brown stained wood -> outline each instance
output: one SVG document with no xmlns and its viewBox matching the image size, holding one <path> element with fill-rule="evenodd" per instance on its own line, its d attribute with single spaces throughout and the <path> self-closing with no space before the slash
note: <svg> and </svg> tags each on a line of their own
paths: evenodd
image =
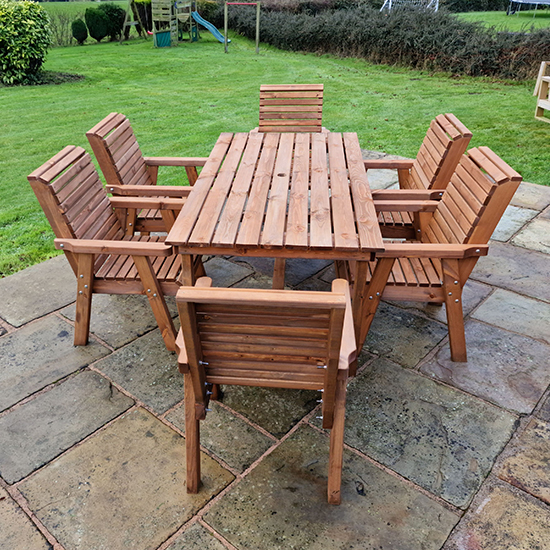
<svg viewBox="0 0 550 550">
<path fill-rule="evenodd" d="M 93 287 L 93 280 L 94 258 L 93 254 L 81 254 L 78 256 L 77 285 L 77 292 L 75 312 L 75 327 L 74 346 L 86 345 L 88 341 L 90 322 Z"/>
<path fill-rule="evenodd" d="M 327 150 L 326 137 L 321 134 L 319 135 L 312 135 L 311 158 L 310 225 L 310 246 L 313 248 L 332 248 L 333 244 L 329 193 L 329 189 L 327 184 L 328 178 L 327 159 Z"/>
<path fill-rule="evenodd" d="M 282 258 L 275 258 L 274 263 L 273 275 L 272 286 L 273 289 L 284 289 L 285 279 L 285 273 L 286 259 Z"/>
<path fill-rule="evenodd" d="M 452 361 L 464 362 L 467 361 L 466 343 L 464 329 L 464 325 L 462 303 L 462 290 L 460 282 L 459 265 L 457 260 L 446 259 L 442 261 L 443 277 L 443 291 L 445 299 Z"/>
<path fill-rule="evenodd" d="M 197 493 L 201 484 L 200 453 L 200 426 L 195 414 L 195 396 L 193 390 L 193 382 L 191 373 L 189 372 L 184 375 L 184 395 L 185 425 L 186 431 L 185 435 L 186 449 L 186 474 L 187 492 L 193 494 Z"/>
</svg>

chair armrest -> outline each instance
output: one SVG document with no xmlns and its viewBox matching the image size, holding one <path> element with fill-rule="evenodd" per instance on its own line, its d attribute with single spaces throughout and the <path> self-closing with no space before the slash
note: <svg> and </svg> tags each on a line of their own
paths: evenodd
<svg viewBox="0 0 550 550">
<path fill-rule="evenodd" d="M 374 201 L 403 200 L 427 201 L 430 200 L 439 200 L 444 195 L 442 190 L 407 189 L 390 189 L 386 190 L 382 189 L 383 190 L 372 190 L 372 196 Z"/>
<path fill-rule="evenodd" d="M 111 204 L 114 208 L 132 208 L 139 209 L 143 208 L 148 209 L 173 210 L 181 210 L 184 203 L 184 199 L 172 198 L 160 198 L 138 197 L 117 197 L 109 197 Z"/>
<path fill-rule="evenodd" d="M 54 241 L 55 248 L 75 253 L 94 254 L 129 255 L 140 256 L 169 256 L 173 254 L 173 247 L 164 243 L 135 241 L 118 241 L 83 239 L 74 239 L 56 238 Z"/>
<path fill-rule="evenodd" d="M 349 289 L 349 285 L 346 280 L 345 290 L 346 306 L 343 325 L 342 337 L 339 360 L 339 369 L 349 369 L 350 363 L 357 358 L 357 345 L 355 335 L 350 292 Z"/>
<path fill-rule="evenodd" d="M 376 257 L 397 258 L 410 257 L 427 258 L 456 259 L 484 256 L 488 254 L 489 245 L 463 244 L 438 244 L 414 242 L 405 242 L 401 243 L 385 243 L 385 252 L 377 253 Z"/>
<path fill-rule="evenodd" d="M 183 197 L 187 197 L 191 191 L 193 187 L 185 186 L 139 185 L 111 185 L 106 187 L 106 190 L 111 193 L 118 196 L 138 196 L 136 197 L 148 196 Z"/>
<path fill-rule="evenodd" d="M 185 373 L 189 372 L 189 368 L 187 351 L 185 345 L 182 329 L 180 327 L 175 341 L 176 351 L 178 355 L 177 360 L 180 373 Z"/>
<path fill-rule="evenodd" d="M 204 166 L 209 157 L 144 157 L 145 163 L 149 166 L 189 166 L 191 167 Z"/>
<path fill-rule="evenodd" d="M 364 165 L 367 170 L 370 169 L 410 169 L 414 163 L 414 159 L 373 159 L 369 160 L 364 160 Z"/>
<path fill-rule="evenodd" d="M 405 200 L 375 200 L 374 204 L 376 212 L 393 212 L 397 211 L 402 212 L 432 212 L 436 210 L 439 203 L 438 201 L 431 201 L 427 200 L 423 201 Z"/>
</svg>

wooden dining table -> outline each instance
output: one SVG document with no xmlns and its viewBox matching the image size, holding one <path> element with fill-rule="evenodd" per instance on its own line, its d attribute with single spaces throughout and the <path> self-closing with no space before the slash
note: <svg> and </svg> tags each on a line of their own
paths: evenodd
<svg viewBox="0 0 550 550">
<path fill-rule="evenodd" d="M 356 260 L 355 280 L 352 290 L 352 305 L 357 342 L 360 349 L 366 334 L 360 328 L 374 315 L 389 273 L 383 262 L 379 262 L 367 283 L 368 263 L 385 249 L 356 133 L 221 133 L 165 242 L 174 245 L 183 258 L 182 284 L 194 285 L 193 255 L 224 255 L 275 258 L 276 266 L 275 287 L 282 287 L 284 272 L 284 260 L 289 258 L 347 260 Z"/>
</svg>

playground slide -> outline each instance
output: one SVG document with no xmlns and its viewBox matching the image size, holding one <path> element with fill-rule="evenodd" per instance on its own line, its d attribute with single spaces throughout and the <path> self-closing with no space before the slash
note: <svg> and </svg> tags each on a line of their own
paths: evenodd
<svg viewBox="0 0 550 550">
<path fill-rule="evenodd" d="M 193 19 L 198 23 L 203 26 L 213 34 L 213 35 L 219 42 L 224 43 L 225 39 L 224 37 L 218 30 L 215 26 L 201 17 L 195 10 L 192 14 Z M 227 42 L 230 42 L 229 38 Z"/>
</svg>

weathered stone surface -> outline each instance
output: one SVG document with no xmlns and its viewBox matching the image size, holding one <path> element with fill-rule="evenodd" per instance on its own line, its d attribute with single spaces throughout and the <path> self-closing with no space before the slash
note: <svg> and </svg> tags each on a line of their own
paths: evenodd
<svg viewBox="0 0 550 550">
<path fill-rule="evenodd" d="M 486 298 L 490 293 L 492 289 L 488 286 L 468 279 L 463 289 L 462 302 L 464 315 L 466 316 Z M 447 324 L 446 305 L 442 304 L 441 306 L 435 305 L 431 305 L 425 302 L 400 302 L 388 301 L 388 303 L 407 309 L 415 309 L 420 311 L 429 317 L 441 322 Z"/>
<path fill-rule="evenodd" d="M 527 225 L 512 239 L 512 243 L 527 248 L 548 254 L 550 254 L 550 219 L 536 219 Z"/>
<path fill-rule="evenodd" d="M 183 400 L 183 375 L 178 371 L 176 354 L 167 351 L 158 329 L 136 340 L 129 345 L 115 352 L 110 356 L 95 364 L 98 369 L 156 412 L 161 414 L 179 402 Z"/>
<path fill-rule="evenodd" d="M 224 386 L 224 392 L 223 403 L 242 414 L 250 420 L 275 436 L 280 437 L 289 431 L 294 425 L 317 405 L 318 393 L 314 391 L 302 390 L 293 390 L 239 386 Z"/>
<path fill-rule="evenodd" d="M 88 549 L 107 550 L 154 550 L 187 521 L 207 502 L 233 479 L 232 475 L 207 456 L 201 456 L 202 479 L 203 484 L 198 494 L 192 496 L 186 492 L 185 471 L 185 447 L 183 438 L 145 411 L 137 409 L 129 412 L 105 429 L 53 462 L 19 485 L 32 510 L 65 548 L 72 550 Z"/>
<path fill-rule="evenodd" d="M 78 347 L 73 346 L 74 331 L 70 325 L 56 316 L 49 316 L 5 336 L 0 339 L 0 354 L 2 366 L 0 370 L 0 410 L 5 409 L 31 394 L 110 353 L 108 349 L 94 342 Z"/>
<path fill-rule="evenodd" d="M 466 323 L 465 329 L 468 355 L 468 362 L 451 362 L 449 346 L 444 346 L 432 360 L 422 366 L 421 371 L 449 384 L 490 401 L 500 406 L 527 414 L 531 413 L 550 383 L 550 369 L 548 369 L 548 358 L 550 354 L 550 347 L 533 339 L 514 334 L 482 323 L 473 321 Z"/>
<path fill-rule="evenodd" d="M 0 295 L 2 299 L 0 303 L 0 316 L 12 325 L 18 327 L 32 320 L 40 317 L 67 305 L 76 299 L 76 281 L 73 271 L 64 256 L 60 256 L 28 268 L 13 275 L 0 279 Z"/>
<path fill-rule="evenodd" d="M 237 548 L 318 550 L 325 549 L 365 549 L 424 550 L 439 549 L 458 519 L 454 514 L 435 502 L 351 452 L 345 451 L 342 484 L 342 502 L 340 506 L 330 506 L 327 501 L 328 438 L 307 426 L 301 428 L 265 459 L 244 479 L 211 508 L 203 519 Z"/>
<path fill-rule="evenodd" d="M 540 408 L 535 414 L 537 417 L 545 421 L 550 422 L 550 395 L 548 395 L 542 404 Z"/>
<path fill-rule="evenodd" d="M 529 221 L 539 213 L 537 210 L 525 208 L 520 208 L 516 206 L 509 205 L 497 226 L 491 238 L 498 241 L 507 241 Z"/>
<path fill-rule="evenodd" d="M 345 442 L 458 507 L 465 508 L 479 487 L 514 430 L 516 419 L 513 415 L 460 392 L 434 382 L 424 377 L 384 360 L 377 360 L 349 385 Z"/>
<path fill-rule="evenodd" d="M 247 468 L 269 448 L 273 445 L 274 441 L 213 401 L 211 401 L 209 406 L 212 410 L 208 412 L 205 420 L 200 423 L 201 445 L 211 451 L 223 460 L 230 466 L 241 472 Z M 167 415 L 167 419 L 185 433 L 185 423 L 184 406 L 182 405 Z"/>
<path fill-rule="evenodd" d="M 496 481 L 483 487 L 472 506 L 453 533 L 443 548 L 445 550 L 465 550 L 469 549 L 496 550 L 512 549 L 517 550 L 547 550 L 550 537 L 550 508 L 539 501 L 501 482 Z"/>
<path fill-rule="evenodd" d="M 550 343 L 550 304 L 531 299 L 505 290 L 498 289 L 471 315 L 476 319 L 516 332 Z"/>
<path fill-rule="evenodd" d="M 255 272 L 254 274 L 240 281 L 233 286 L 237 288 L 260 289 L 272 289 L 272 276 L 265 275 Z"/>
<path fill-rule="evenodd" d="M 116 349 L 121 347 L 157 327 L 157 323 L 147 298 L 141 295 L 123 295 L 93 294 L 92 304 L 90 330 L 100 338 Z M 74 304 L 60 311 L 63 315 L 74 321 L 75 315 L 75 308 Z M 174 300 L 166 300 L 172 317 L 176 315 L 177 311 Z"/>
<path fill-rule="evenodd" d="M 0 487 L 0 548 L 7 550 L 51 550 L 52 547 L 25 514 L 2 487 Z"/>
<path fill-rule="evenodd" d="M 216 256 L 205 262 L 204 265 L 207 276 L 212 278 L 212 286 L 221 287 L 229 287 L 233 285 L 252 274 L 254 271 L 244 264 L 233 262 L 221 257 Z"/>
<path fill-rule="evenodd" d="M 287 259 L 285 266 L 285 285 L 296 286 L 308 278 L 314 275 L 332 263 L 330 260 L 325 260 L 299 259 Z M 234 261 L 248 266 L 259 273 L 271 277 L 273 276 L 274 262 L 274 258 L 252 257 L 243 258 L 235 257 Z"/>
<path fill-rule="evenodd" d="M 541 219 L 550 219 L 550 208 L 546 208 L 543 212 L 542 211 L 539 217 Z"/>
<path fill-rule="evenodd" d="M 225 550 L 226 548 L 220 541 L 205 528 L 198 523 L 195 523 L 180 536 L 174 543 L 169 546 L 166 550 Z"/>
<path fill-rule="evenodd" d="M 548 275 L 550 271 L 550 257 L 545 254 L 539 253 L 523 248 L 492 241 L 490 245 L 489 256 L 481 257 L 470 277 L 486 283 L 518 292 L 533 297 L 550 301 L 550 281 Z"/>
<path fill-rule="evenodd" d="M 385 303 L 381 302 L 369 331 L 364 348 L 370 352 L 386 357 L 406 367 L 413 367 L 448 334 L 447 328 L 438 323 L 428 320 L 423 317 Z"/>
<path fill-rule="evenodd" d="M 527 208 L 531 208 L 539 211 L 550 205 L 550 188 L 545 186 L 524 182 L 522 182 L 511 201 L 511 204 L 517 206 Z"/>
<path fill-rule="evenodd" d="M 0 474 L 9 484 L 18 481 L 49 461 L 133 405 L 133 401 L 117 390 L 104 378 L 93 372 L 85 371 L 53 388 L 49 391 L 0 418 Z"/>
<path fill-rule="evenodd" d="M 369 186 L 371 190 L 382 189 L 390 188 L 389 187 L 398 183 L 398 178 L 396 170 L 387 170 L 369 169 L 367 173 L 368 177 Z"/>
<path fill-rule="evenodd" d="M 497 471 L 498 477 L 549 504 L 550 503 L 550 424 L 533 418 L 529 423 L 524 432 L 516 439 L 512 441 L 505 451 L 506 456 Z"/>
</svg>

